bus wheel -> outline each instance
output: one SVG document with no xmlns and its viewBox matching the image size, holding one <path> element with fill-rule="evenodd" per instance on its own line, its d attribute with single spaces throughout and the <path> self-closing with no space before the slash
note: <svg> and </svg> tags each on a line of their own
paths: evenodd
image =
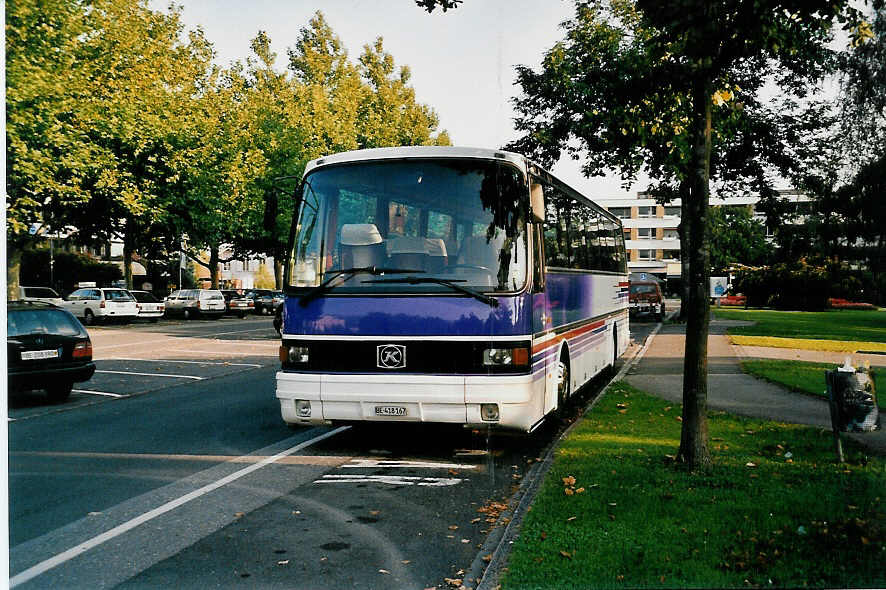
<svg viewBox="0 0 886 590">
<path fill-rule="evenodd" d="M 565 407 L 567 401 L 571 394 L 570 375 L 570 371 L 568 353 L 564 348 L 557 366 L 557 389 L 558 411 L 562 411 Z"/>
</svg>

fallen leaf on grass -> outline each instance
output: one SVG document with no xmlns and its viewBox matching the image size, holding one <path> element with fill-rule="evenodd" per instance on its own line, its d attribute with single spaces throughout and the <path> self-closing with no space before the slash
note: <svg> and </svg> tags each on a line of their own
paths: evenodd
<svg viewBox="0 0 886 590">
<path fill-rule="evenodd" d="M 576 481 L 577 481 L 575 477 L 571 476 L 567 476 L 567 477 L 562 478 L 563 484 L 566 486 L 571 486 L 575 485 Z"/>
<path fill-rule="evenodd" d="M 245 513 L 241 512 L 236 512 L 234 515 L 234 517 L 238 519 L 244 517 L 245 515 Z"/>
<path fill-rule="evenodd" d="M 385 569 L 379 569 L 378 572 L 384 574 L 390 574 L 390 571 L 389 571 Z"/>
<path fill-rule="evenodd" d="M 401 560 L 401 563 L 405 565 L 409 564 L 412 561 L 410 560 Z"/>
<path fill-rule="evenodd" d="M 458 529 L 459 527 L 456 525 L 451 525 L 447 528 L 449 528 L 449 530 L 453 530 L 453 531 Z"/>
<path fill-rule="evenodd" d="M 746 467 L 753 468 L 757 467 L 757 465 L 756 464 L 752 462 L 748 462 L 747 464 L 746 462 Z"/>
<path fill-rule="evenodd" d="M 277 565 L 288 565 L 290 561 L 291 560 L 282 560 L 277 562 Z"/>
<path fill-rule="evenodd" d="M 566 519 L 566 522 L 570 522 L 577 519 L 577 516 L 573 516 Z"/>
<path fill-rule="evenodd" d="M 488 554 L 488 555 L 482 557 L 482 559 L 483 561 L 488 563 L 490 562 L 492 558 L 492 554 Z"/>
<path fill-rule="evenodd" d="M 458 587 L 462 585 L 462 579 L 452 578 L 444 578 L 444 581 L 451 586 Z"/>
<path fill-rule="evenodd" d="M 477 523 L 481 521 L 482 519 L 478 517 L 478 518 L 473 519 L 472 518 L 471 523 Z"/>
<path fill-rule="evenodd" d="M 560 555 L 566 558 L 571 559 L 572 559 L 573 555 L 571 553 L 562 550 L 558 552 L 561 554 Z"/>
<path fill-rule="evenodd" d="M 372 516 L 377 516 L 380 514 L 380 510 L 372 510 L 368 513 Z"/>
<path fill-rule="evenodd" d="M 565 488 L 564 491 L 565 494 L 569 496 L 573 495 L 574 494 L 574 490 L 571 488 Z"/>
<path fill-rule="evenodd" d="M 467 544 L 471 542 L 470 539 L 461 539 L 461 543 L 466 544 Z"/>
</svg>

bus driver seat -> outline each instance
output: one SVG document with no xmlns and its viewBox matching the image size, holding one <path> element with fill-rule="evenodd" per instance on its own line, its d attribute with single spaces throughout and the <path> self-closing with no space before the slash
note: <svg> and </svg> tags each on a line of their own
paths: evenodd
<svg viewBox="0 0 886 590">
<path fill-rule="evenodd" d="M 500 240 L 494 239 L 488 242 L 485 236 L 469 236 L 464 239 L 455 263 L 464 267 L 478 267 L 475 272 L 480 272 L 485 275 L 484 280 L 489 280 L 489 286 L 493 286 L 499 270 L 499 261 L 498 256 L 500 244 Z M 473 272 L 468 268 L 463 268 L 462 272 Z"/>
<path fill-rule="evenodd" d="M 383 240 L 379 231 L 375 224 L 344 224 L 341 229 L 341 236 L 340 240 L 342 260 L 342 268 L 347 268 L 377 266 L 381 265 L 384 253 Z"/>
</svg>

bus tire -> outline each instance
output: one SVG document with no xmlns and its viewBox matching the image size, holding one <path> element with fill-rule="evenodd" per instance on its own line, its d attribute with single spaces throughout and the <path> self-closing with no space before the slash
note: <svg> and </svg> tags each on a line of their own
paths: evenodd
<svg viewBox="0 0 886 590">
<path fill-rule="evenodd" d="M 565 409 L 566 404 L 571 394 L 571 379 L 568 349 L 564 347 L 561 352 L 560 358 L 558 362 L 557 371 L 557 411 L 562 414 Z"/>
</svg>

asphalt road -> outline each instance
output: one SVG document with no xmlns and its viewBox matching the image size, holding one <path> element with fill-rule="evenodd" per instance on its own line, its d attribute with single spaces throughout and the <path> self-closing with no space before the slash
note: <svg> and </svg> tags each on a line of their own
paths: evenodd
<svg viewBox="0 0 886 590">
<path fill-rule="evenodd" d="M 288 429 L 282 422 L 274 393 L 278 340 L 269 318 L 253 317 L 90 327 L 98 372 L 89 382 L 78 384 L 68 403 L 52 405 L 37 391 L 9 398 L 10 581 L 13 588 L 219 588 L 448 587 L 446 580 L 464 577 L 500 510 L 534 460 L 543 454 L 563 424 L 554 420 L 531 437 L 493 434 L 459 428 L 428 426 Z M 641 342 L 652 325 L 637 324 L 635 339 Z"/>
</svg>

